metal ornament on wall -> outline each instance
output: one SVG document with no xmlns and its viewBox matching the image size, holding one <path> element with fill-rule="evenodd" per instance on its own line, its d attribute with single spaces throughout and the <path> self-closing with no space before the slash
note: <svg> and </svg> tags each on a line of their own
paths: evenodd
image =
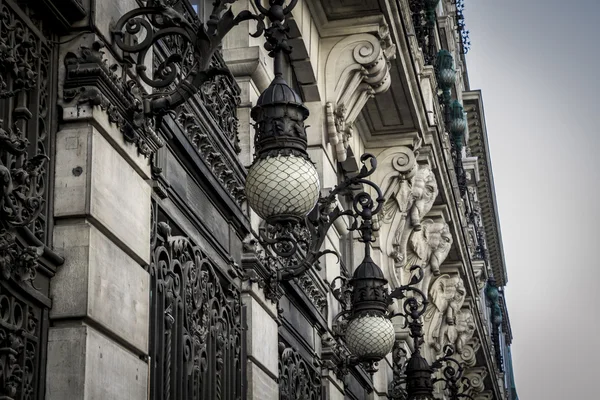
<svg viewBox="0 0 600 400">
<path fill-rule="evenodd" d="M 52 194 L 52 167 L 48 155 L 53 155 L 55 107 L 54 95 L 56 64 L 55 52 L 49 37 L 45 37 L 41 26 L 47 22 L 21 2 L 0 1 L 0 398 L 4 400 L 23 400 L 43 397 L 45 380 L 48 314 L 51 303 L 49 296 L 49 282 L 57 267 L 64 261 L 48 247 L 51 243 L 52 222 L 49 216 Z"/>
<path fill-rule="evenodd" d="M 154 224 L 151 263 L 148 269 L 151 278 L 151 331 L 150 335 L 151 379 L 150 398 L 154 400 L 173 399 L 188 399 L 193 400 L 208 399 L 237 400 L 243 396 L 243 370 L 242 349 L 244 345 L 241 302 L 239 289 L 222 276 L 213 262 L 185 236 L 173 234 L 173 228 L 154 210 Z"/>
<path fill-rule="evenodd" d="M 425 64 L 429 65 L 434 63 L 435 59 L 436 44 L 435 42 L 436 8 L 440 0 L 410 0 L 409 4 L 412 14 L 412 18 L 416 36 L 419 47 L 421 48 L 424 56 Z"/>
<path fill-rule="evenodd" d="M 322 390 L 320 370 L 317 365 L 311 365 L 296 351 L 291 347 L 286 346 L 283 342 L 279 342 L 279 400 L 292 400 L 296 399 L 309 400 L 322 400 Z"/>
<path fill-rule="evenodd" d="M 211 65 L 214 53 L 218 50 L 225 35 L 235 26 L 244 21 L 253 20 L 257 22 L 257 31 L 251 36 L 258 37 L 264 30 L 263 15 L 255 15 L 246 9 L 235 16 L 229 6 L 232 0 L 217 0 L 213 2 L 213 9 L 206 23 L 202 23 L 199 19 L 191 17 L 191 13 L 183 13 L 174 6 L 179 0 L 147 0 L 144 7 L 137 8 L 123 15 L 116 23 L 112 31 L 115 45 L 129 56 L 135 66 L 135 72 L 142 82 L 156 91 L 150 94 L 142 94 L 143 111 L 146 116 L 155 116 L 157 121 L 167 112 L 173 110 L 188 100 L 200 90 L 203 84 L 220 75 L 231 75 L 226 68 Z M 148 75 L 147 66 L 152 64 L 150 57 L 154 49 L 160 42 L 173 37 L 188 44 L 188 54 L 173 53 L 154 69 L 152 75 Z M 183 72 L 180 62 L 184 61 L 183 56 L 189 61 L 188 68 Z"/>
</svg>

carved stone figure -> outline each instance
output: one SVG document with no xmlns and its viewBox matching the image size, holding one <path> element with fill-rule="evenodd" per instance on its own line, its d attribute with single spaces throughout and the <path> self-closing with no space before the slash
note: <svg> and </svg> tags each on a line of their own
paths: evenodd
<svg viewBox="0 0 600 400">
<path fill-rule="evenodd" d="M 415 158 L 421 143 L 416 141 L 412 151 L 407 148 L 401 149 L 400 154 L 392 161 L 395 172 L 394 176 L 387 178 L 384 194 L 386 200 L 383 211 L 384 222 L 391 222 L 399 218 L 395 224 L 395 230 L 391 252 L 398 262 L 402 263 L 404 258 L 403 244 L 408 239 L 408 235 L 412 229 L 421 230 L 421 222 L 424 217 L 431 209 L 438 193 L 438 189 L 434 174 L 428 165 L 417 166 Z"/>
<path fill-rule="evenodd" d="M 421 266 L 425 277 L 419 284 L 419 289 L 426 293 L 432 277 L 440 275 L 440 266 L 449 254 L 453 241 L 449 226 L 443 222 L 435 222 L 429 219 L 422 221 L 421 228 L 413 230 L 407 245 L 406 256 L 406 261 L 403 273 L 404 276 L 403 281 L 408 282 L 411 276 L 411 267 L 415 265 Z"/>
<path fill-rule="evenodd" d="M 465 335 L 472 335 L 474 331 L 472 315 L 470 321 L 461 315 L 461 309 L 465 299 L 466 293 L 462 279 L 459 277 L 452 277 L 446 274 L 437 278 L 432 285 L 429 291 L 429 298 L 430 302 L 424 315 L 425 324 L 428 324 L 427 331 L 427 341 L 438 353 L 442 351 L 443 347 L 448 344 L 453 346 L 460 353 L 458 346 L 462 348 L 468 339 Z"/>
</svg>

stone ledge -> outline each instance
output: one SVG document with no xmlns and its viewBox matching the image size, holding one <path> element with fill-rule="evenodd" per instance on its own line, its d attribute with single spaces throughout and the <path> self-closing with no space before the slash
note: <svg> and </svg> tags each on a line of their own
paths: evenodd
<svg viewBox="0 0 600 400">
<path fill-rule="evenodd" d="M 46 400 L 64 400 L 68 399 L 89 400 L 146 400 L 148 395 L 148 364 L 135 356 L 92 328 L 86 325 L 73 325 L 75 326 L 53 327 L 49 330 L 46 384 Z"/>
</svg>

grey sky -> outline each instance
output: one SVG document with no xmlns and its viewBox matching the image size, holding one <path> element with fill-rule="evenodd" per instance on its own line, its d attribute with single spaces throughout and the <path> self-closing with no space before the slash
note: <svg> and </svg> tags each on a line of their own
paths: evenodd
<svg viewBox="0 0 600 400">
<path fill-rule="evenodd" d="M 467 57 L 471 88 L 482 89 L 509 281 L 506 292 L 513 333 L 513 359 L 517 389 L 521 400 L 599 400 L 600 358 L 600 273 L 598 257 L 600 250 L 600 104 L 600 44 L 600 0 L 466 0 L 466 24 L 471 36 L 472 48 Z"/>
</svg>

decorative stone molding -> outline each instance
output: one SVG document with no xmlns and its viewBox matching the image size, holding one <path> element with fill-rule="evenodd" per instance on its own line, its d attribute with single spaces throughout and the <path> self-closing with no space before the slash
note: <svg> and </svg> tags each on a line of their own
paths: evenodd
<svg viewBox="0 0 600 400">
<path fill-rule="evenodd" d="M 191 106 L 186 104 L 181 106 L 178 110 L 176 121 L 182 128 L 185 134 L 193 144 L 195 149 L 211 170 L 221 185 L 240 206 L 246 199 L 244 188 L 244 176 L 236 170 L 234 163 L 225 153 L 213 135 L 202 127 L 202 123 L 198 114 Z"/>
<path fill-rule="evenodd" d="M 330 51 L 325 66 L 325 92 L 327 128 L 330 143 L 335 147 L 338 161 L 342 162 L 346 160 L 346 151 L 348 139 L 352 134 L 353 123 L 368 100 L 376 94 L 387 91 L 391 84 L 389 61 L 395 57 L 396 49 L 391 40 L 387 26 L 382 26 L 377 35 L 364 33 L 348 36 L 336 43 Z"/>
<path fill-rule="evenodd" d="M 492 400 L 494 399 L 494 395 L 493 392 L 489 391 L 485 391 L 485 392 L 479 394 L 473 399 L 476 400 Z"/>
<path fill-rule="evenodd" d="M 460 355 L 461 361 L 467 366 L 474 367 L 477 361 L 476 356 L 477 351 L 481 348 L 481 342 L 476 336 L 472 336 L 467 342 L 464 346 Z"/>
<path fill-rule="evenodd" d="M 445 274 L 440 276 L 433 282 L 429 291 L 429 304 L 424 315 L 424 320 L 426 327 L 426 334 L 425 341 L 438 354 L 442 352 L 444 346 L 449 345 L 453 346 L 457 354 L 461 355 L 470 339 L 472 338 L 476 328 L 473 316 L 468 308 L 463 308 L 466 292 L 463 281 L 460 277 Z"/>
</svg>

